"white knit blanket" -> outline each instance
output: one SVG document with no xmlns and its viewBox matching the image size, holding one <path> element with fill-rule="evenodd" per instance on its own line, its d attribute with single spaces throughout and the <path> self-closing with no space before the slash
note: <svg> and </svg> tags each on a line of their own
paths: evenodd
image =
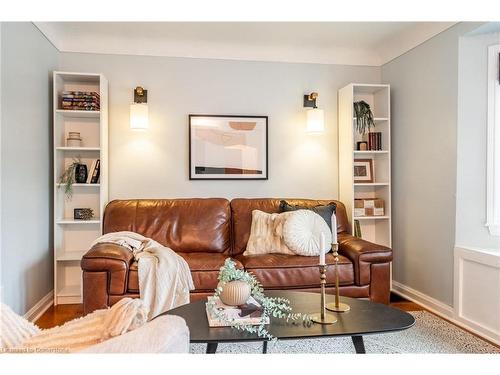
<svg viewBox="0 0 500 375">
<path fill-rule="evenodd" d="M 161 313 L 181 305 L 189 303 L 189 291 L 194 289 L 194 285 L 192 279 L 189 267 L 186 261 L 171 249 L 162 245 L 155 241 L 133 232 L 124 231 L 120 232 L 109 233 L 98 238 L 92 245 L 103 243 L 114 243 L 125 247 L 132 251 L 134 256 L 138 263 L 139 290 L 141 299 L 149 309 L 148 319 L 151 319 Z"/>
<path fill-rule="evenodd" d="M 97 310 L 81 318 L 75 319 L 60 326 L 44 330 L 41 330 L 36 326 L 13 312 L 8 306 L 1 304 L 0 317 L 0 349 L 24 353 L 42 353 L 75 352 L 103 342 L 111 338 L 116 337 L 140 327 L 146 323 L 147 317 L 147 310 L 142 301 L 138 299 L 124 298 L 108 309 Z"/>
</svg>

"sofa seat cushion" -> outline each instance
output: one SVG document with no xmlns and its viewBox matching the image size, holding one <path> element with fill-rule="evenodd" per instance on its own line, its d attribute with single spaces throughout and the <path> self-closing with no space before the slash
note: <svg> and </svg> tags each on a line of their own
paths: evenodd
<svg viewBox="0 0 500 375">
<path fill-rule="evenodd" d="M 208 253 L 193 252 L 189 253 L 177 253 L 185 259 L 189 266 L 195 287 L 195 291 L 213 291 L 217 286 L 218 282 L 217 278 L 219 273 L 219 269 L 224 265 L 225 260 L 229 256 L 219 253 Z M 130 267 L 129 271 L 128 290 L 130 292 L 139 292 L 138 273 L 138 266 L 135 260 Z M 243 269 L 243 265 L 240 262 L 236 261 L 236 266 Z"/>
<path fill-rule="evenodd" d="M 247 271 L 253 272 L 264 288 L 277 289 L 300 288 L 319 287 L 319 282 L 318 257 L 314 257 L 280 254 L 265 254 L 251 256 L 237 255 L 235 258 L 241 262 Z M 343 256 L 339 256 L 339 281 L 340 285 L 350 285 L 354 283 L 354 271 L 352 262 L 347 258 Z M 334 256 L 329 252 L 326 256 L 326 261 L 329 266 L 327 270 L 327 286 L 333 286 L 335 281 L 334 263 Z"/>
</svg>

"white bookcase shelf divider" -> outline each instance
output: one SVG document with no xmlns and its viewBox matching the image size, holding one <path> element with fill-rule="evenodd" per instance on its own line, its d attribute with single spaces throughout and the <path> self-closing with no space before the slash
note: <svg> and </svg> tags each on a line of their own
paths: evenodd
<svg viewBox="0 0 500 375">
<path fill-rule="evenodd" d="M 391 121 L 390 98 L 390 86 L 386 84 L 363 84 L 351 83 L 338 91 L 339 125 L 339 198 L 346 206 L 349 219 L 352 224 L 352 232 L 354 234 L 355 220 L 358 220 L 361 231 L 362 238 L 371 242 L 391 247 L 392 243 L 391 187 L 391 156 L 390 149 Z M 357 142 L 368 140 L 367 135 L 361 135 L 356 130 L 353 103 L 362 100 L 369 104 L 373 112 L 375 127 L 370 130 L 382 133 L 382 150 L 357 150 Z M 376 198 L 384 200 L 384 216 L 354 216 L 354 209 L 355 199 L 369 199 Z M 373 164 L 374 180 L 370 183 L 354 182 L 354 159 L 371 159 Z"/>
<path fill-rule="evenodd" d="M 54 196 L 54 304 L 82 303 L 82 275 L 80 265 L 81 258 L 89 248 L 90 244 L 101 234 L 104 208 L 108 200 L 108 82 L 102 74 L 53 71 L 53 120 Z M 59 182 L 61 174 L 75 159 L 80 159 L 82 163 L 87 165 L 88 174 L 94 159 L 100 159 L 100 174 L 98 183 L 74 183 L 72 198 L 68 199 L 65 195 L 64 184 Z M 61 100 L 63 91 L 98 92 L 100 102 L 99 111 L 75 110 L 62 109 Z M 90 220 L 77 220 L 73 218 L 74 208 L 91 208 L 96 216 Z M 79 132 L 82 139 L 82 147 L 67 146 L 66 141 L 69 132 Z"/>
</svg>

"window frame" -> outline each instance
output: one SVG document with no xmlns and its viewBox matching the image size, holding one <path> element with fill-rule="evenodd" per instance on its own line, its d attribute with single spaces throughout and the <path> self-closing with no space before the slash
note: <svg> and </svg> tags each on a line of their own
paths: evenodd
<svg viewBox="0 0 500 375">
<path fill-rule="evenodd" d="M 486 224 L 492 236 L 500 236 L 500 44 L 496 44 L 488 47 L 488 102 L 487 129 L 487 220 Z"/>
</svg>

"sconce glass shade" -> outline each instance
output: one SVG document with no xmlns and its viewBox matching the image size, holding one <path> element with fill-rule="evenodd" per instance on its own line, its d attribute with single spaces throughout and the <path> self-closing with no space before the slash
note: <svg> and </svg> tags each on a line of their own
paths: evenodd
<svg viewBox="0 0 500 375">
<path fill-rule="evenodd" d="M 307 110 L 307 132 L 315 133 L 324 131 L 324 112 L 322 109 L 314 108 L 312 109 Z"/>
<path fill-rule="evenodd" d="M 130 105 L 130 128 L 137 130 L 143 130 L 148 128 L 148 105 L 145 103 L 135 103 Z"/>
</svg>

